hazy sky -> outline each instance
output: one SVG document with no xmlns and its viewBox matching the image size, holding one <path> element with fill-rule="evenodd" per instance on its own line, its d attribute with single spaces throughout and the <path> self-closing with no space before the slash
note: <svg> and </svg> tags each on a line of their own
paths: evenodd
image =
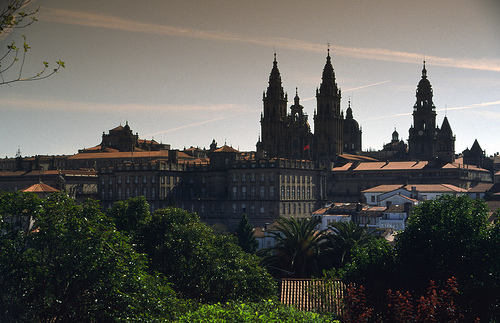
<svg viewBox="0 0 500 323">
<path fill-rule="evenodd" d="M 500 3 L 496 0 L 400 0 L 341 0 L 282 1 L 268 0 L 239 1 L 159 0 L 137 1 L 127 0 L 42 0 L 37 24 L 12 34 L 18 42 L 24 33 L 31 47 L 25 69 L 26 73 L 39 71 L 42 61 L 64 60 L 67 68 L 47 80 L 0 87 L 0 96 L 0 156 L 14 156 L 19 146 L 23 156 L 39 154 L 74 154 L 81 148 L 94 146 L 100 143 L 102 133 L 128 121 L 133 131 L 147 139 L 152 138 L 180 149 L 191 146 L 208 147 L 212 140 L 244 150 L 254 150 L 260 131 L 260 114 L 262 110 L 262 93 L 266 88 L 275 50 L 285 91 L 289 93 L 289 107 L 293 102 L 296 87 L 311 124 L 316 102 L 313 95 L 319 85 L 329 43 L 338 85 L 342 90 L 342 109 L 346 109 L 350 97 L 353 114 L 363 129 L 363 149 L 379 149 L 390 140 L 394 126 L 405 141 L 412 122 L 412 109 L 424 59 L 433 88 L 439 126 L 446 114 L 456 138 L 456 151 L 461 152 L 477 139 L 488 155 L 500 151 Z M 12 37 L 0 41 L 0 48 L 6 48 Z"/>
</svg>

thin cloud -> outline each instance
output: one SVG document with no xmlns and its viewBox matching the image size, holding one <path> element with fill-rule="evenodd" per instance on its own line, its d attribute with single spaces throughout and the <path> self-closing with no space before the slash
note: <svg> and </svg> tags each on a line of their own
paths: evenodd
<svg viewBox="0 0 500 323">
<path fill-rule="evenodd" d="M 124 31 L 190 38 L 224 42 L 247 43 L 270 47 L 319 53 L 324 53 L 325 49 L 324 44 L 317 44 L 296 39 L 276 37 L 255 37 L 242 34 L 210 30 L 203 30 L 148 23 L 116 17 L 85 12 L 50 8 L 46 8 L 38 14 L 39 19 L 47 20 L 52 22 L 93 27 L 112 29 Z M 334 55 L 341 56 L 384 61 L 421 64 L 422 58 L 425 56 L 429 65 L 444 66 L 449 67 L 493 71 L 500 72 L 500 60 L 486 59 L 461 59 L 424 55 L 419 53 L 413 53 L 377 48 L 367 48 L 330 45 Z"/>
<path fill-rule="evenodd" d="M 33 111 L 40 110 L 46 111 L 77 112 L 109 112 L 111 113 L 133 111 L 133 112 L 142 111 L 168 112 L 170 114 L 192 112 L 204 112 L 231 111 L 248 109 L 248 106 L 241 106 L 234 104 L 217 104 L 191 105 L 187 104 L 183 105 L 161 104 L 107 103 L 80 102 L 76 101 L 56 100 L 48 98 L 30 98 L 25 96 L 12 95 L 0 98 L 0 102 L 1 110 L 13 109 L 18 111 L 23 110 Z"/>
</svg>

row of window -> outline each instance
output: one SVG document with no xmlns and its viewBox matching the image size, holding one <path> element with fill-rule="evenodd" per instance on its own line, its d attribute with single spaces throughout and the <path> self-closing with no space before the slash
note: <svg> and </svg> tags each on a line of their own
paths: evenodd
<svg viewBox="0 0 500 323">
<path fill-rule="evenodd" d="M 307 189 L 305 186 L 299 187 L 301 186 L 294 187 L 296 186 L 286 186 L 288 187 L 282 186 L 281 189 L 281 199 L 311 199 L 311 187 L 307 186 Z M 314 187 L 313 190 L 314 192 Z M 302 192 L 302 197 L 301 195 Z"/>
<path fill-rule="evenodd" d="M 116 179 L 116 183 L 119 185 L 123 183 L 129 184 L 133 182 L 133 183 L 138 184 L 140 181 L 144 184 L 148 183 L 148 176 L 126 176 L 122 182 L 122 176 L 117 176 Z M 180 181 L 180 177 L 170 176 L 160 176 L 161 185 L 166 183 L 169 184 L 171 183 L 175 184 Z M 150 183 L 155 184 L 157 180 L 157 176 L 150 176 Z M 109 176 L 108 181 L 108 185 L 113 185 L 114 178 Z M 106 178 L 102 177 L 101 180 L 101 184 L 104 186 L 106 182 Z M 203 182 L 204 184 L 204 177 Z"/>
<path fill-rule="evenodd" d="M 135 187 L 133 191 L 128 187 L 126 187 L 124 191 L 120 186 L 116 190 L 116 198 L 119 199 L 125 198 L 136 197 L 140 195 L 144 196 L 149 199 L 155 199 L 156 197 L 156 191 L 155 187 L 152 187 L 148 193 L 148 188 L 144 187 L 141 192 L 138 187 Z M 107 192 L 104 188 L 101 191 L 101 197 L 103 200 L 106 199 L 113 199 L 115 190 L 110 188 Z M 133 196 L 130 194 L 133 193 Z"/>
<path fill-rule="evenodd" d="M 311 214 L 312 212 L 312 204 L 310 203 L 284 203 L 283 206 L 282 210 L 282 214 L 298 214 L 307 213 Z M 305 208 L 308 207 L 307 209 Z"/>
<path fill-rule="evenodd" d="M 281 178 L 281 182 L 283 183 L 287 182 L 288 183 L 314 183 L 314 176 L 302 175 L 282 175 Z"/>
<path fill-rule="evenodd" d="M 240 177 L 241 177 L 241 182 L 245 182 L 249 181 L 251 182 L 255 182 L 258 180 L 262 181 L 260 182 L 265 182 L 266 178 L 264 173 L 260 174 L 250 173 L 252 174 L 247 174 L 243 173 Z M 233 172 L 232 179 L 233 183 L 238 181 L 238 174 L 234 173 Z M 272 174 L 269 174 L 269 181 L 272 182 L 275 180 L 274 173 L 270 173 Z"/>
<path fill-rule="evenodd" d="M 251 197 L 255 197 L 257 192 L 256 191 L 256 186 L 251 186 L 249 194 L 247 191 L 247 187 L 245 186 L 241 187 L 241 193 L 242 194 L 238 195 L 238 187 L 234 186 L 233 186 L 232 193 L 232 197 L 235 198 L 242 197 L 240 198 L 245 198 L 249 195 Z M 264 186 L 260 186 L 259 191 L 259 197 L 264 198 L 268 197 L 270 198 L 274 198 L 275 194 L 274 190 L 274 186 L 270 186 L 268 190 L 268 196 L 266 196 L 266 187 Z"/>
</svg>

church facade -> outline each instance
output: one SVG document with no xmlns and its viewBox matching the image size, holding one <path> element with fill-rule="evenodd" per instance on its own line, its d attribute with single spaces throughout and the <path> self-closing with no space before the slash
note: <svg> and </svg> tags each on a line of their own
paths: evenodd
<svg viewBox="0 0 500 323">
<path fill-rule="evenodd" d="M 294 104 L 287 110 L 288 98 L 283 88 L 277 61 L 275 55 L 272 69 L 270 74 L 268 87 L 263 96 L 263 111 L 261 115 L 261 136 L 257 144 L 257 156 L 264 158 L 280 157 L 290 159 L 312 160 L 326 164 L 332 162 L 345 151 L 350 153 L 361 152 L 361 132 L 359 125 L 353 117 L 351 107 L 348 108 L 346 119 L 341 110 L 341 91 L 336 82 L 335 74 L 328 49 L 328 52 L 320 86 L 316 90 L 316 98 L 317 104 L 314 115 L 314 135 L 311 130 L 307 116 L 301 107 L 297 89 L 294 99 Z"/>
</svg>

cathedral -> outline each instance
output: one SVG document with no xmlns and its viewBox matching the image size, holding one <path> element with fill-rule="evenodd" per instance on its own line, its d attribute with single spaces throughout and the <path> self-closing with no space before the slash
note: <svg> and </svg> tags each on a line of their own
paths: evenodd
<svg viewBox="0 0 500 323">
<path fill-rule="evenodd" d="M 341 107 L 341 91 L 336 82 L 334 69 L 331 62 L 329 48 L 323 72 L 321 84 L 316 90 L 317 105 L 314 115 L 314 134 L 312 133 L 308 120 L 308 116 L 304 113 L 297 90 L 295 96 L 293 105 L 287 111 L 288 98 L 282 87 L 281 77 L 275 53 L 272 69 L 269 78 L 268 88 L 263 94 L 263 112 L 261 116 L 261 137 L 257 145 L 257 155 L 261 158 L 281 157 L 290 159 L 313 160 L 322 163 L 327 163 L 331 162 L 344 153 L 354 153 L 361 152 L 361 131 L 357 122 L 353 117 L 352 110 L 349 103 L 345 119 Z"/>
</svg>

